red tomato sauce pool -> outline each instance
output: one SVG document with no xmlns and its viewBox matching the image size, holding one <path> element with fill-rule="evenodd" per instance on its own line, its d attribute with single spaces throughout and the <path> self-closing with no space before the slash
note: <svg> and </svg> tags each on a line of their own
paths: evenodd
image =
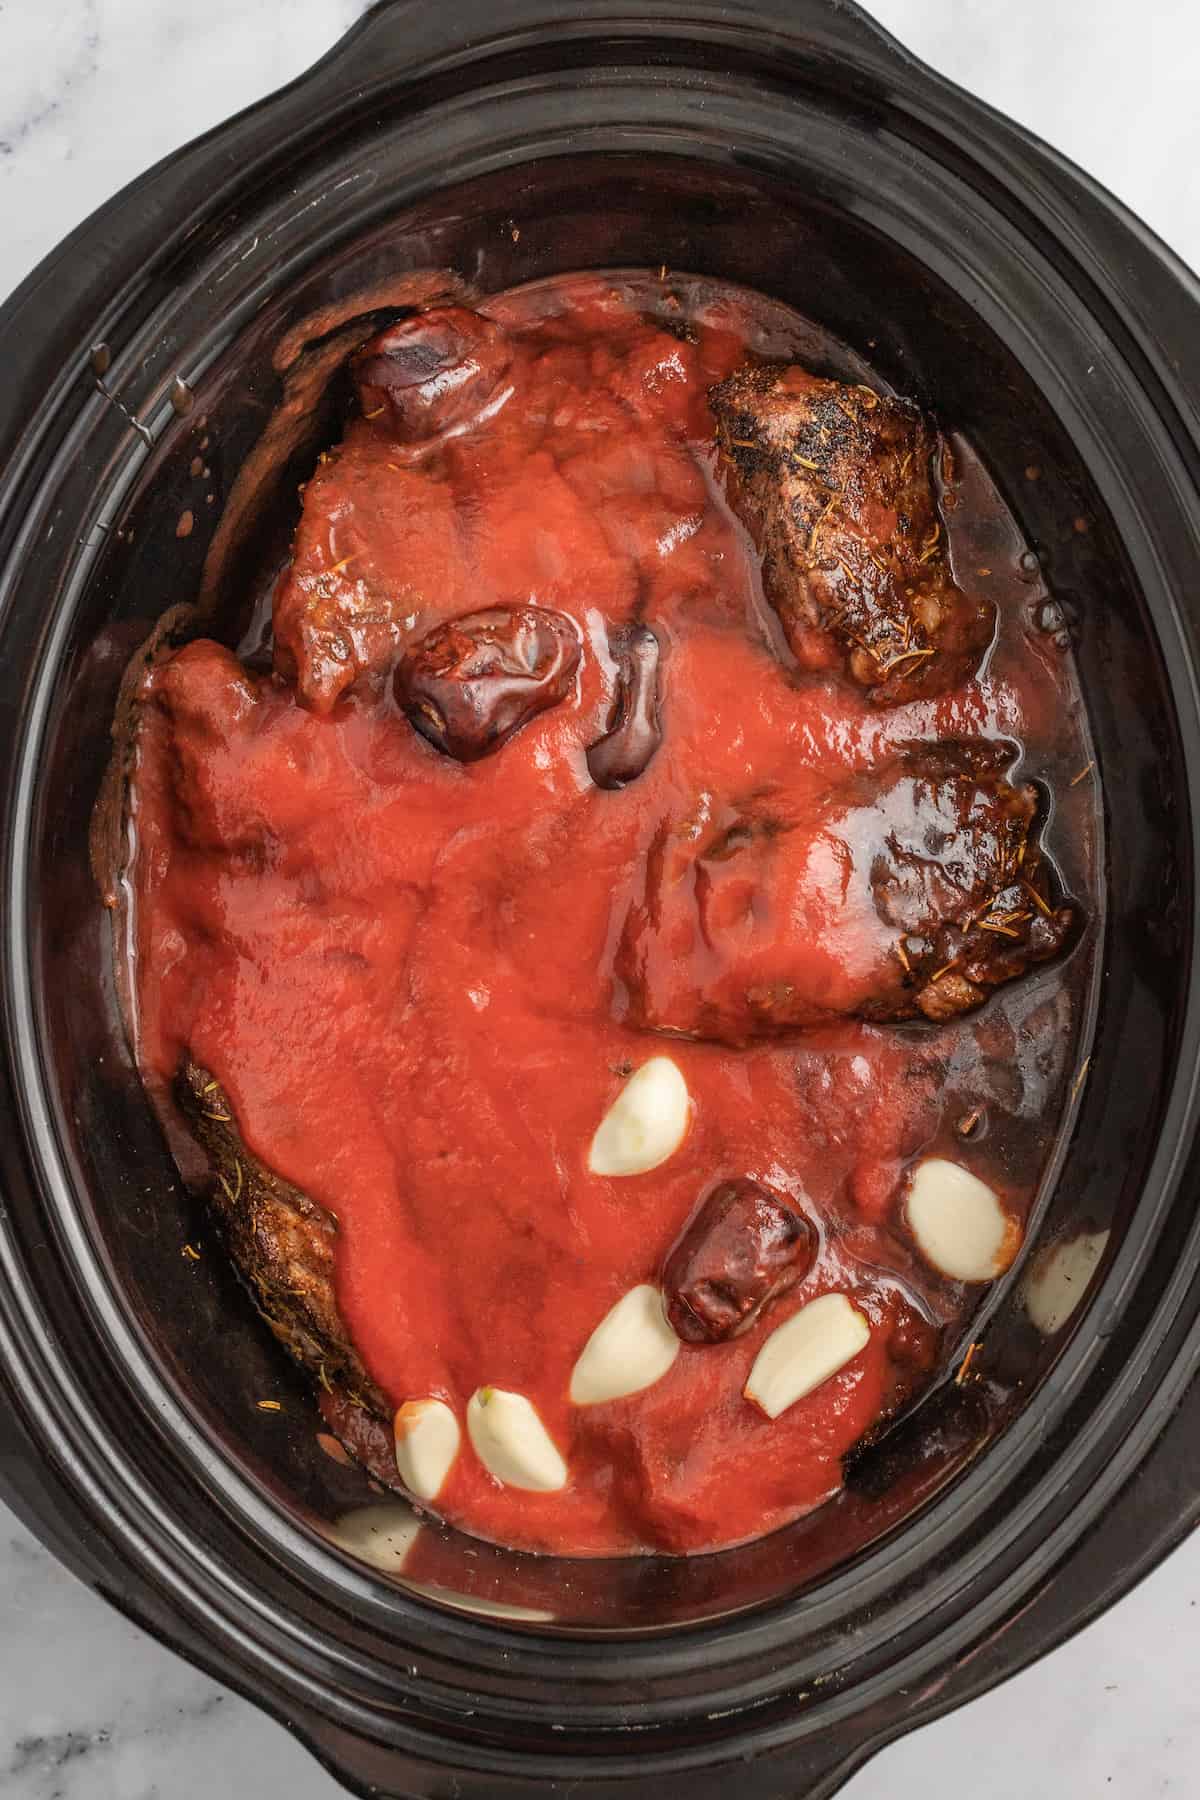
<svg viewBox="0 0 1200 1800">
<path fill-rule="evenodd" d="M 248 1149 L 337 1215 L 337 1304 L 369 1371 L 393 1404 L 435 1396 L 456 1413 L 463 1441 L 432 1510 L 474 1535 L 533 1550 L 585 1554 L 707 1551 L 773 1530 L 838 1490 L 843 1456 L 953 1351 L 981 1291 L 942 1279 L 916 1255 L 899 1213 L 906 1168 L 926 1152 L 970 1165 L 1021 1219 L 1033 1201 L 1074 1062 L 1078 1022 L 1069 962 L 1039 970 L 949 1026 L 877 1026 L 843 1020 L 742 1049 L 665 1037 L 630 1027 L 614 960 L 621 931 L 663 822 L 753 791 L 783 793 L 798 816 L 851 773 L 871 773 L 910 741 L 981 736 L 1014 740 L 1034 776 L 1084 766 L 1085 726 L 1068 659 L 1037 631 L 1023 546 L 986 476 L 964 448 L 946 516 L 959 584 L 996 600 L 999 635 L 981 676 L 940 698 L 880 711 L 840 674 L 795 675 L 762 592 L 756 555 L 722 498 L 706 391 L 755 350 L 863 380 L 868 367 L 782 307 L 717 284 L 624 275 L 561 278 L 485 302 L 517 348 L 502 405 L 427 454 L 402 457 L 379 422 L 357 416 L 309 484 L 292 566 L 275 599 L 359 577 L 412 596 L 390 631 L 393 650 L 440 618 L 506 604 L 551 606 L 575 623 L 583 652 L 567 697 L 475 763 L 440 754 L 397 707 L 385 654 L 360 681 L 300 698 L 292 674 L 253 672 L 216 642 L 193 641 L 148 677 L 132 792 L 139 1053 L 147 1075 L 167 1083 L 188 1055 L 221 1081 Z M 792 1199 L 816 1234 L 811 1272 L 732 1342 L 683 1346 L 666 1374 L 643 1391 L 591 1406 L 571 1403 L 570 1375 L 593 1330 L 624 1294 L 659 1279 L 668 1251 L 713 1184 L 746 1177 Z M 866 1348 L 773 1420 L 743 1396 L 749 1370 L 768 1336 L 816 1295 L 844 1293 L 871 1327 Z M 685 1078 L 692 1114 L 683 1144 L 658 1168 L 624 1177 L 589 1172 L 589 1144 L 631 1069 L 667 1053 Z M 621 790 L 596 787 L 585 754 L 607 728 L 615 697 L 610 631 L 635 617 L 660 639 L 661 744 L 642 776 Z M 567 1466 L 565 1486 L 543 1493 L 501 1483 L 475 1454 L 464 1425 L 469 1397 L 482 1387 L 524 1395 Z"/>
</svg>

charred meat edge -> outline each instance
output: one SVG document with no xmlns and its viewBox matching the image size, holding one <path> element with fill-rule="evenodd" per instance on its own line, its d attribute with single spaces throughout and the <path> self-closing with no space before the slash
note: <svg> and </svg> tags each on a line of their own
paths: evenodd
<svg viewBox="0 0 1200 1800">
<path fill-rule="evenodd" d="M 337 1308 L 334 1281 L 336 1217 L 299 1189 L 273 1173 L 246 1149 L 237 1129 L 229 1099 L 217 1079 L 205 1068 L 188 1059 L 180 1068 L 175 1085 L 177 1099 L 190 1129 L 210 1159 L 214 1178 L 210 1197 L 233 1261 L 253 1292 L 259 1310 L 279 1342 L 327 1390 L 384 1423 L 391 1418 L 387 1399 L 367 1373 Z"/>
</svg>

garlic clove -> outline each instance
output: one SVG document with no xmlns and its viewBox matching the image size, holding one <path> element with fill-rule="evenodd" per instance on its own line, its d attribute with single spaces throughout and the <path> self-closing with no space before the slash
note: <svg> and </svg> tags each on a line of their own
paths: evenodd
<svg viewBox="0 0 1200 1800">
<path fill-rule="evenodd" d="M 480 1460 L 495 1479 L 505 1485 L 532 1491 L 555 1491 L 566 1485 L 568 1472 L 564 1459 L 526 1396 L 493 1387 L 482 1387 L 474 1393 L 467 1407 L 467 1433 Z"/>
<path fill-rule="evenodd" d="M 1021 1296 L 1027 1316 L 1042 1336 L 1052 1336 L 1068 1322 L 1084 1299 L 1107 1246 L 1110 1234 L 1106 1229 L 1092 1233 L 1084 1233 L 1051 1245 L 1039 1253 L 1023 1285 Z"/>
<path fill-rule="evenodd" d="M 691 1103 L 684 1077 L 675 1063 L 666 1056 L 651 1057 L 628 1080 L 602 1120 L 591 1143 L 588 1164 L 592 1173 L 604 1176 L 630 1176 L 650 1171 L 665 1162 L 681 1145 L 690 1124 Z"/>
<path fill-rule="evenodd" d="M 659 1381 L 671 1369 L 681 1345 L 665 1316 L 660 1289 L 650 1284 L 640 1284 L 629 1291 L 613 1306 L 591 1334 L 574 1367 L 568 1394 L 575 1405 L 593 1405 L 635 1393 Z"/>
<path fill-rule="evenodd" d="M 461 1440 L 460 1427 L 453 1411 L 445 1402 L 435 1398 L 423 1398 L 407 1402 L 399 1408 L 394 1417 L 395 1456 L 398 1472 L 407 1489 L 418 1498 L 431 1501 L 438 1495 L 457 1456 Z"/>
<path fill-rule="evenodd" d="M 771 1333 L 757 1354 L 743 1392 L 771 1420 L 828 1380 L 867 1345 L 871 1330 L 865 1316 L 841 1293 L 829 1293 L 812 1300 Z"/>
<path fill-rule="evenodd" d="M 385 1573 L 400 1574 L 422 1528 L 421 1521 L 407 1504 L 389 1503 L 356 1508 L 344 1515 L 326 1532 L 330 1542 L 351 1556 Z"/>
<path fill-rule="evenodd" d="M 912 1175 L 905 1203 L 907 1222 L 920 1253 L 931 1266 L 950 1279 L 968 1283 L 988 1282 L 1003 1273 L 1011 1264 L 1021 1243 L 1021 1228 L 1005 1211 L 995 1192 L 961 1165 L 942 1158 L 930 1158 L 918 1165 Z"/>
</svg>

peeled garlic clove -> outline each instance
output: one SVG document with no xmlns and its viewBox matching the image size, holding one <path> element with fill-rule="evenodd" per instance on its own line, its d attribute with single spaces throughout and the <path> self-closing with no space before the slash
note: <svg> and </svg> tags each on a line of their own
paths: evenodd
<svg viewBox="0 0 1200 1800">
<path fill-rule="evenodd" d="M 392 1503 L 361 1507 L 345 1514 L 327 1532 L 329 1541 L 348 1554 L 385 1573 L 400 1574 L 422 1527 L 420 1520 L 407 1504 Z"/>
<path fill-rule="evenodd" d="M 592 1333 L 573 1369 L 569 1393 L 573 1404 L 593 1405 L 641 1391 L 661 1379 L 671 1369 L 681 1345 L 666 1319 L 660 1290 L 651 1284 L 639 1284 L 614 1305 Z"/>
<path fill-rule="evenodd" d="M 659 1055 L 648 1060 L 631 1076 L 599 1125 L 589 1151 L 589 1170 L 602 1176 L 629 1176 L 649 1171 L 665 1162 L 683 1142 L 690 1120 L 691 1101 L 682 1073 L 670 1058 Z"/>
<path fill-rule="evenodd" d="M 443 1401 L 432 1397 L 407 1402 L 397 1410 L 394 1420 L 395 1457 L 398 1471 L 407 1489 L 420 1499 L 433 1500 L 439 1492 L 457 1456 L 461 1438 L 459 1424 L 451 1408 Z"/>
<path fill-rule="evenodd" d="M 467 1407 L 467 1427 L 472 1445 L 484 1466 L 502 1484 L 533 1491 L 556 1491 L 566 1484 L 568 1471 L 565 1462 L 529 1400 L 524 1395 L 485 1386 L 474 1393 Z"/>
<path fill-rule="evenodd" d="M 905 1208 L 908 1224 L 920 1252 L 933 1267 L 950 1279 L 968 1283 L 987 1282 L 1002 1274 L 1011 1265 L 1021 1241 L 1020 1227 L 1005 1211 L 993 1190 L 963 1167 L 946 1159 L 932 1158 L 921 1163 L 912 1175 Z"/>
<path fill-rule="evenodd" d="M 812 1300 L 772 1333 L 758 1353 L 743 1391 L 746 1397 L 772 1420 L 835 1374 L 869 1343 L 870 1329 L 867 1320 L 842 1293 L 831 1293 Z"/>
<path fill-rule="evenodd" d="M 1045 1336 L 1051 1336 L 1067 1323 L 1085 1297 L 1108 1242 L 1110 1232 L 1104 1231 L 1085 1233 L 1052 1245 L 1038 1255 L 1023 1286 L 1022 1299 L 1028 1317 L 1037 1330 Z"/>
</svg>

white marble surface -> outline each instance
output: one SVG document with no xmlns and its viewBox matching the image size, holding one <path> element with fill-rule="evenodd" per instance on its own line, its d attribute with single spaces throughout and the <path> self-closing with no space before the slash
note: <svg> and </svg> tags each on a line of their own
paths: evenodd
<svg viewBox="0 0 1200 1800">
<path fill-rule="evenodd" d="M 0 0 L 0 295 L 97 204 L 155 159 L 302 70 L 362 11 L 359 0 Z M 73 1580 L 0 1507 L 0 1795 L 5 1800 L 192 1800 L 286 1793 L 290 1800 L 335 1800 L 335 1785 L 280 1729 L 142 1635 Z M 889 1749 L 850 1784 L 846 1800 L 1092 1800 L 1189 1800 L 1200 1792 L 1200 1688 L 1193 1678 L 1200 1650 L 1200 1535 L 1096 1626 L 1003 1688 Z M 1193 0 L 1144 0 L 1140 8 L 1095 0 L 877 0 L 876 14 L 918 53 L 1073 156 L 1143 215 L 1195 267 L 1200 267 L 1200 16 Z"/>
</svg>

